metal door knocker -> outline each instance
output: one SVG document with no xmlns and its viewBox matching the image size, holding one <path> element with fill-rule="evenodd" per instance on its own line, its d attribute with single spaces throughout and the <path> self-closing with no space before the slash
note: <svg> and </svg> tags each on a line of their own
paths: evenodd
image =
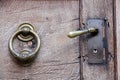
<svg viewBox="0 0 120 80">
<path fill-rule="evenodd" d="M 18 29 L 11 37 L 9 41 L 9 49 L 11 54 L 18 60 L 24 62 L 28 62 L 33 60 L 38 52 L 40 48 L 40 41 L 39 36 L 35 33 L 34 28 L 31 24 L 27 23 L 25 23 L 21 24 L 18 28 Z M 21 41 L 23 42 L 27 42 L 32 40 L 35 39 L 36 46 L 34 51 L 30 52 L 29 50 L 23 50 L 19 52 L 15 51 L 15 49 L 13 47 L 13 42 L 15 38 L 17 38 Z"/>
</svg>

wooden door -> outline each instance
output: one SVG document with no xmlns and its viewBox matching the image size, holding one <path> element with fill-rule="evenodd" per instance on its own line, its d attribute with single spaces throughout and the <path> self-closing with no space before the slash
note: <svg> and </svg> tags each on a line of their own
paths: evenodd
<svg viewBox="0 0 120 80">
<path fill-rule="evenodd" d="M 1 54 L 0 59 L 0 80 L 116 80 L 116 76 L 115 71 L 116 69 L 115 64 L 115 60 L 114 56 L 115 54 L 114 39 L 113 28 L 114 22 L 113 20 L 114 16 L 113 12 L 114 12 L 113 6 L 114 0 L 0 0 L 0 31 L 1 29 L 0 36 L 0 50 Z M 84 57 L 87 53 L 86 38 L 85 40 L 84 36 L 71 39 L 67 37 L 67 34 L 71 31 L 82 29 L 84 28 L 83 23 L 87 24 L 86 23 L 89 18 L 94 18 L 107 19 L 109 23 L 108 34 L 108 42 L 109 46 L 108 47 L 110 55 L 109 61 L 107 67 L 105 66 L 107 65 L 89 65 L 87 62 L 86 58 Z M 18 27 L 21 23 L 29 23 L 35 26 L 35 30 L 41 40 L 41 47 L 39 52 L 34 62 L 30 65 L 25 67 L 16 62 L 10 54 L 8 47 L 8 43 L 11 36 L 17 29 Z M 24 46 L 24 44 L 18 40 L 13 44 L 17 45 L 15 48 L 16 50 Z"/>
<path fill-rule="evenodd" d="M 69 31 L 76 30 L 79 28 L 79 1 L 50 1 L 30 0 L 4 0 L 0 2 L 0 15 L 1 19 L 0 20 L 1 24 L 0 31 L 1 29 L 0 38 L 1 38 L 0 43 L 1 41 L 0 50 L 1 54 L 0 61 L 1 66 L 0 69 L 0 79 L 3 80 L 68 80 L 72 79 L 76 80 L 79 79 L 79 58 L 78 60 L 79 52 L 79 42 L 78 38 L 76 39 L 70 39 L 66 36 Z M 18 64 L 14 61 L 13 61 L 11 56 L 10 58 L 10 53 L 8 49 L 8 43 L 11 36 L 17 29 L 18 27 L 21 23 L 29 23 L 35 26 L 35 30 L 36 32 L 39 36 L 41 40 L 41 47 L 36 59 L 31 66 L 24 67 Z M 17 46 L 17 44 L 22 47 L 25 45 L 20 42 L 19 40 L 16 44 Z M 20 48 L 15 48 L 16 51 Z"/>
<path fill-rule="evenodd" d="M 116 51 L 115 49 L 117 60 L 117 64 L 116 62 L 117 66 L 117 71 L 116 69 L 117 77 L 118 77 L 117 80 L 120 80 L 120 58 L 119 60 L 120 56 L 120 39 L 119 41 L 120 37 L 119 33 L 120 29 L 120 14 L 119 16 L 120 13 L 120 9 L 119 11 L 120 4 L 119 6 L 120 2 L 119 0 L 115 0 L 115 20 L 116 24 L 115 22 L 116 29 L 114 30 L 116 30 L 115 35 L 116 33 L 116 45 L 115 43 L 116 47 Z"/>
<path fill-rule="evenodd" d="M 84 26 L 82 24 L 87 22 L 88 19 L 92 18 L 103 19 L 107 20 L 108 24 L 106 34 L 107 32 L 108 48 L 108 53 L 109 51 L 108 57 L 109 55 L 108 59 L 108 63 L 106 67 L 106 65 L 89 65 L 87 62 L 86 58 L 84 59 L 81 58 L 81 69 L 80 67 L 81 73 L 81 80 L 116 80 L 116 64 L 115 43 L 115 37 L 114 33 L 115 27 L 115 20 L 114 16 L 115 18 L 114 9 L 114 0 L 81 0 L 80 5 L 80 27 Z M 87 53 L 87 46 L 86 44 L 87 40 L 85 39 L 80 39 L 80 51 L 81 57 L 85 57 L 85 56 Z"/>
</svg>

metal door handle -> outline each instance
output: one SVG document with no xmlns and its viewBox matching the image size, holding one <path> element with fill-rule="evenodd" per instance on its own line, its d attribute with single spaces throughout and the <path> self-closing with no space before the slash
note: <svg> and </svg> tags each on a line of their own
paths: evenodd
<svg viewBox="0 0 120 80">
<path fill-rule="evenodd" d="M 97 32 L 97 29 L 95 28 L 90 28 L 88 29 L 82 30 L 69 32 L 68 36 L 69 38 L 73 38 L 84 34 L 89 33 Z"/>
<path fill-rule="evenodd" d="M 88 19 L 85 25 L 86 25 L 87 29 L 76 31 L 69 32 L 68 36 L 69 38 L 73 38 L 84 34 L 88 34 L 83 37 L 80 38 L 83 39 L 79 42 L 83 42 L 81 41 L 85 40 L 85 44 L 87 48 L 84 50 L 87 50 L 86 53 L 87 51 L 86 55 L 87 59 L 86 59 L 89 64 L 107 64 L 108 62 L 108 54 L 109 56 L 108 51 L 108 44 L 107 35 L 107 31 L 106 33 L 108 26 L 107 27 L 108 23 L 108 21 L 106 24 L 106 20 L 102 19 L 98 19 L 92 18 L 94 19 Z"/>
<path fill-rule="evenodd" d="M 27 23 L 24 23 L 20 25 L 18 29 L 11 37 L 9 41 L 9 48 L 10 52 L 17 60 L 22 61 L 24 62 L 33 60 L 34 59 L 36 55 L 39 50 L 40 46 L 40 41 L 39 37 L 35 32 L 32 25 Z M 24 50 L 19 53 L 14 50 L 13 46 L 13 42 L 16 37 L 18 37 L 18 39 L 22 41 L 27 42 L 33 39 L 33 37 L 36 41 L 36 45 L 37 43 L 36 48 L 34 51 L 35 52 L 29 52 L 31 51 Z"/>
</svg>

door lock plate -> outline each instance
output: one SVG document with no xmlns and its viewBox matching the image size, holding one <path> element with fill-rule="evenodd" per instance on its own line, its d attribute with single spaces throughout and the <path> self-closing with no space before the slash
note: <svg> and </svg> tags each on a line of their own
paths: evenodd
<svg viewBox="0 0 120 80">
<path fill-rule="evenodd" d="M 88 63 L 91 64 L 103 64 L 105 62 L 104 57 L 104 43 L 103 38 L 104 40 L 104 35 L 105 21 L 101 19 L 89 19 L 87 22 L 87 27 L 89 28 L 93 27 L 98 29 L 98 33 L 96 34 L 92 34 L 92 33 L 87 35 L 88 42 L 87 43 L 88 55 L 87 53 L 88 59 Z"/>
</svg>

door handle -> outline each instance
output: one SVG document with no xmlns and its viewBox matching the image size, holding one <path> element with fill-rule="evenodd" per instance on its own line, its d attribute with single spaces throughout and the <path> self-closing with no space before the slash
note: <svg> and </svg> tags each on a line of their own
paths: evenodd
<svg viewBox="0 0 120 80">
<path fill-rule="evenodd" d="M 108 62 L 108 49 L 107 45 L 108 47 L 107 39 L 107 35 L 106 37 L 107 33 L 107 28 L 106 23 L 104 19 L 88 19 L 86 25 L 88 29 L 81 30 L 69 32 L 67 36 L 70 38 L 72 38 L 85 34 L 87 35 L 83 37 L 85 38 L 83 39 L 87 38 L 86 43 L 85 42 L 87 49 L 86 47 L 87 52 L 86 50 L 87 53 L 85 54 L 87 57 L 87 62 L 90 64 L 107 64 Z M 81 36 L 80 40 L 82 38 Z"/>
<path fill-rule="evenodd" d="M 73 38 L 87 33 L 95 33 L 99 31 L 95 28 L 90 28 L 88 29 L 82 30 L 69 32 L 68 35 L 69 38 Z"/>
<path fill-rule="evenodd" d="M 11 37 L 9 41 L 9 45 L 8 45 L 10 52 L 14 57 L 15 58 L 20 61 L 24 62 L 25 63 L 32 61 L 35 57 L 40 48 L 40 41 L 39 36 L 35 33 L 34 28 L 31 24 L 27 23 L 24 23 L 20 25 L 18 29 Z M 23 50 L 19 52 L 16 52 L 13 47 L 13 42 L 16 37 L 18 37 L 19 40 L 25 42 L 31 41 L 31 40 L 35 39 L 36 41 L 36 47 L 34 51 L 32 52 L 31 52 L 27 50 Z"/>
</svg>

